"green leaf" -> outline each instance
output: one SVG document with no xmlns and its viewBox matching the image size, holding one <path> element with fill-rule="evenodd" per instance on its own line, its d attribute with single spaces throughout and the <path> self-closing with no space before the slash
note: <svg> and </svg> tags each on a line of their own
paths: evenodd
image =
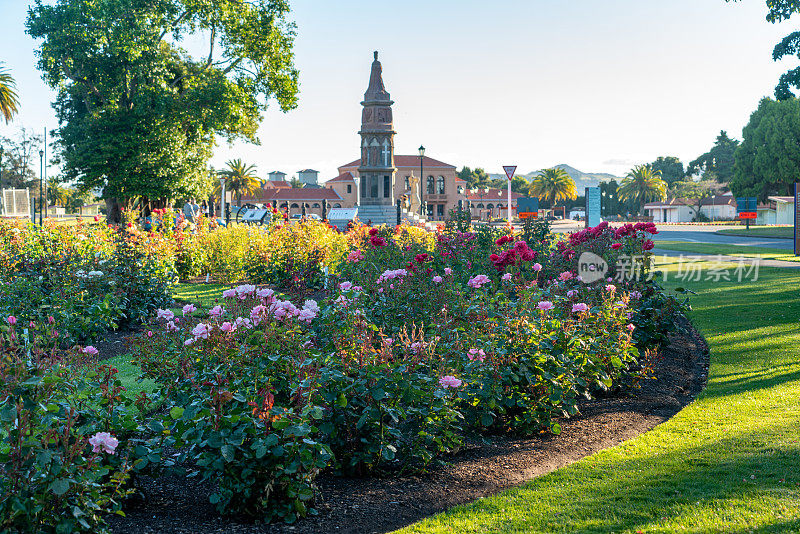
<svg viewBox="0 0 800 534">
<path fill-rule="evenodd" d="M 170 411 L 169 413 L 171 418 L 175 420 L 179 419 L 183 414 L 185 410 L 184 408 L 180 407 L 173 407 Z"/>
<path fill-rule="evenodd" d="M 235 448 L 230 445 L 224 445 L 219 449 L 224 459 L 228 462 L 232 462 L 235 457 Z"/>
<path fill-rule="evenodd" d="M 67 479 L 57 479 L 50 484 L 50 489 L 55 495 L 60 496 L 67 492 L 70 486 L 70 481 Z"/>
</svg>

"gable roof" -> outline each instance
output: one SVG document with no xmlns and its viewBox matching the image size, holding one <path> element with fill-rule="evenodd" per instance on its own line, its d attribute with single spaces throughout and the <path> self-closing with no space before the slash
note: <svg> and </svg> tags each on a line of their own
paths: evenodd
<svg viewBox="0 0 800 534">
<path fill-rule="evenodd" d="M 328 180 L 324 183 L 341 182 L 354 182 L 355 180 L 353 174 L 350 172 L 344 172 L 336 177 Z"/>
<path fill-rule="evenodd" d="M 329 188 L 272 188 L 257 190 L 254 195 L 246 195 L 242 197 L 242 202 L 271 202 L 272 200 L 281 201 L 297 200 L 302 201 L 341 200 L 343 199 L 333 189 Z"/>
</svg>

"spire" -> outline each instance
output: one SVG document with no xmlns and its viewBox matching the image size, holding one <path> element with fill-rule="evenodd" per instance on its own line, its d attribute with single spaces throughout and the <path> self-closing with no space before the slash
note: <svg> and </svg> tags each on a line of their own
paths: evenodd
<svg viewBox="0 0 800 534">
<path fill-rule="evenodd" d="M 384 86 L 382 78 L 382 68 L 381 64 L 378 60 L 378 52 L 374 51 L 374 60 L 371 67 L 369 86 L 364 95 L 364 102 L 380 102 L 390 102 L 390 96 Z"/>
</svg>

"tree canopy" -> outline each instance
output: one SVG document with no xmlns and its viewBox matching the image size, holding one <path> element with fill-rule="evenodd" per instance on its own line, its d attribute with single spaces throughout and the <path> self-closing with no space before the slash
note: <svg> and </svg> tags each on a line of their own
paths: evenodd
<svg viewBox="0 0 800 534">
<path fill-rule="evenodd" d="M 728 183 L 733 177 L 734 171 L 735 151 L 739 145 L 739 141 L 729 137 L 726 131 L 722 130 L 717 137 L 713 146 L 710 150 L 693 161 L 689 163 L 686 174 L 690 176 L 696 175 L 702 172 L 705 178 L 710 179 L 715 179 L 719 182 L 724 183 Z"/>
<path fill-rule="evenodd" d="M 218 175 L 225 178 L 227 191 L 231 191 L 237 197 L 237 205 L 241 207 L 241 199 L 244 194 L 252 194 L 259 188 L 260 184 L 256 172 L 256 166 L 252 164 L 245 164 L 240 158 L 226 162 L 227 168 L 218 172 Z"/>
<path fill-rule="evenodd" d="M 574 181 L 565 170 L 557 168 L 543 169 L 531 182 L 529 190 L 529 194 L 550 203 L 551 207 L 555 205 L 558 201 L 572 200 L 577 197 L 577 189 Z"/>
<path fill-rule="evenodd" d="M 683 163 L 679 158 L 672 156 L 661 156 L 649 165 L 655 171 L 659 171 L 663 180 L 668 184 L 670 184 L 682 180 L 686 175 Z"/>
<path fill-rule="evenodd" d="M 111 220 L 118 219 L 118 209 L 140 198 L 144 204 L 156 199 L 156 205 L 182 196 L 199 195 L 207 183 L 207 164 L 217 136 L 257 142 L 256 130 L 269 101 L 275 99 L 284 112 L 296 106 L 299 75 L 293 64 L 294 25 L 287 20 L 289 6 L 286 0 L 108 0 L 58 0 L 50 6 L 38 0 L 29 11 L 27 30 L 32 37 L 44 40 L 37 52 L 45 81 L 59 91 L 55 107 L 59 121 L 57 141 L 66 180 L 76 182 L 82 190 L 102 188 Z M 207 50 L 196 57 L 180 46 L 189 39 L 205 39 Z"/>
<path fill-rule="evenodd" d="M 6 123 L 9 123 L 18 111 L 19 100 L 16 90 L 16 85 L 15 81 L 6 68 L 0 62 L 0 115 L 2 115 Z"/>
<path fill-rule="evenodd" d="M 763 201 L 770 195 L 791 195 L 793 184 L 800 176 L 800 100 L 795 99 L 776 101 L 770 98 L 764 98 L 751 116 L 749 122 L 743 130 L 743 140 L 735 155 L 735 175 L 729 186 L 736 195 L 757 197 Z"/>
<path fill-rule="evenodd" d="M 660 177 L 660 171 L 654 171 L 649 165 L 638 165 L 628 172 L 620 185 L 618 192 L 619 198 L 624 201 L 634 203 L 638 205 L 640 214 L 642 213 L 646 202 L 652 200 L 660 200 L 666 197 L 667 184 Z"/>
<path fill-rule="evenodd" d="M 800 0 L 766 0 L 767 11 L 766 20 L 772 23 L 778 23 L 786 20 L 796 13 L 800 12 Z M 781 76 L 775 90 L 775 95 L 778 100 L 793 99 L 795 95 L 792 89 L 800 89 L 800 66 L 788 71 Z M 795 31 L 786 36 L 774 47 L 772 56 L 774 61 L 780 60 L 787 56 L 795 56 L 800 58 L 800 31 Z M 740 0 L 725 0 L 735 2 Z"/>
</svg>

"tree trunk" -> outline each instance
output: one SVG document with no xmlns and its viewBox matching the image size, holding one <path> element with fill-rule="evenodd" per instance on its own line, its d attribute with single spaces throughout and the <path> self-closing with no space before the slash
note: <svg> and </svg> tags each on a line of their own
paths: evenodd
<svg viewBox="0 0 800 534">
<path fill-rule="evenodd" d="M 104 199 L 106 206 L 107 213 L 106 214 L 106 222 L 109 224 L 119 224 L 121 221 L 121 212 L 122 206 L 119 201 L 119 199 L 113 198 Z"/>
</svg>

